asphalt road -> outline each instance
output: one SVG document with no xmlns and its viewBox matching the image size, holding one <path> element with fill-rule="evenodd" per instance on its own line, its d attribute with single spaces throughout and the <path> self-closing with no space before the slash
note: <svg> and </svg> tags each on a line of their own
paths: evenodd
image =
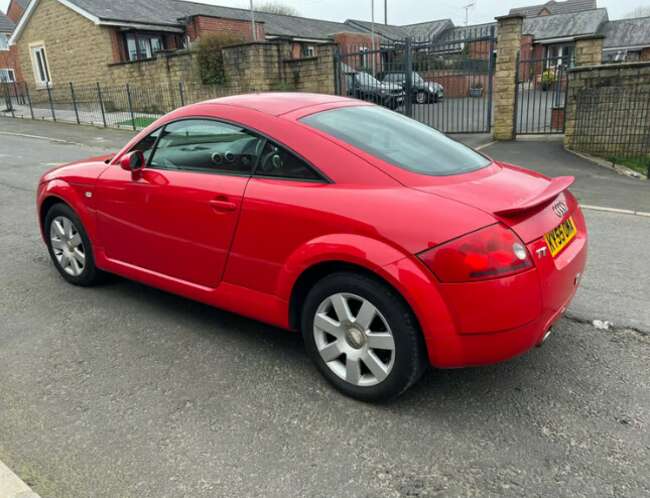
<svg viewBox="0 0 650 498">
<path fill-rule="evenodd" d="M 0 458 L 44 497 L 138 497 L 291 496 L 336 497 L 433 496 L 637 497 L 650 495 L 650 315 L 650 287 L 646 251 L 650 244 L 650 219 L 590 211 L 586 214 L 591 231 L 590 264 L 569 319 L 563 319 L 546 345 L 508 363 L 485 368 L 430 372 L 415 388 L 389 406 L 373 406 L 349 400 L 327 386 L 306 358 L 299 336 L 121 279 L 91 290 L 67 286 L 52 267 L 39 237 L 34 206 L 34 184 L 39 174 L 51 165 L 105 151 L 121 138 L 91 128 L 57 127 L 29 123 L 31 135 L 48 134 L 91 145 L 72 145 L 4 134 L 25 125 L 0 119 L 0 236 L 2 285 L 0 289 Z M 637 319 L 634 329 L 620 325 L 601 331 L 587 321 L 616 318 Z M 520 163 L 541 161 L 529 153 Z"/>
</svg>

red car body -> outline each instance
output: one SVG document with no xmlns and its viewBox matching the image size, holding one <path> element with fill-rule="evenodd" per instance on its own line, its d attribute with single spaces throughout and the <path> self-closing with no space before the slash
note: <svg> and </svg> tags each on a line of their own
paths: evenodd
<svg viewBox="0 0 650 498">
<path fill-rule="evenodd" d="M 551 180 L 539 174 L 494 161 L 478 171 L 450 176 L 426 176 L 397 167 L 298 121 L 305 116 L 334 108 L 368 105 L 355 100 L 322 95 L 270 94 L 226 98 L 182 108 L 164 117 L 139 134 L 116 155 L 90 159 L 57 168 L 42 176 L 38 190 L 39 214 L 54 202 L 63 200 L 78 214 L 92 242 L 95 262 L 100 269 L 283 328 L 294 329 L 304 283 L 312 276 L 342 266 L 360 268 L 381 278 L 401 294 L 414 312 L 425 340 L 430 364 L 445 368 L 488 364 L 511 358 L 542 342 L 547 332 L 571 301 L 586 263 L 588 233 L 578 203 L 567 189 L 572 179 Z M 213 118 L 237 124 L 270 137 L 304 157 L 332 181 L 319 183 L 245 176 L 208 175 L 191 172 L 145 169 L 136 174 L 119 167 L 121 158 L 144 137 L 163 124 L 189 117 Z M 474 282 L 442 283 L 417 254 L 497 223 L 511 228 L 526 245 L 533 265 L 523 272 Z M 556 257 L 550 255 L 543 235 L 571 216 L 578 234 Z M 553 207 L 559 202 L 566 208 L 559 212 Z"/>
</svg>

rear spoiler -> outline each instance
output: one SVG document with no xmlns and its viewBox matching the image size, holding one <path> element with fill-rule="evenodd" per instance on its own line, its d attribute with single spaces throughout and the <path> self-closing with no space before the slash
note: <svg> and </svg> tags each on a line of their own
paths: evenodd
<svg viewBox="0 0 650 498">
<path fill-rule="evenodd" d="M 567 189 L 574 183 L 575 179 L 573 176 L 565 176 L 552 179 L 550 184 L 541 192 L 517 204 L 494 212 L 495 215 L 506 217 L 516 215 L 539 206 L 548 202 Z"/>
</svg>

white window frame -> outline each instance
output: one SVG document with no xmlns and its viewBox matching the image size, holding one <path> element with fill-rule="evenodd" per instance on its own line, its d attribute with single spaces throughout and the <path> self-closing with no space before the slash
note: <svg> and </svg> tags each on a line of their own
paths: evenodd
<svg viewBox="0 0 650 498">
<path fill-rule="evenodd" d="M 0 33 L 0 51 L 9 51 L 10 47 L 9 43 L 10 35 L 5 33 Z M 4 44 L 3 42 L 4 39 Z"/>
<path fill-rule="evenodd" d="M 308 45 L 303 47 L 303 57 L 315 57 L 316 55 L 316 49 L 314 45 Z"/>
<path fill-rule="evenodd" d="M 42 89 L 52 85 L 52 79 L 50 66 L 45 45 L 43 42 L 36 42 L 29 45 L 31 59 L 35 82 L 37 87 Z M 40 61 L 39 58 L 39 53 L 40 55 Z"/>
<path fill-rule="evenodd" d="M 0 82 L 9 83 L 17 82 L 16 81 L 15 70 L 12 68 L 0 68 Z M 8 80 L 4 78 L 3 74 L 7 74 Z"/>
</svg>

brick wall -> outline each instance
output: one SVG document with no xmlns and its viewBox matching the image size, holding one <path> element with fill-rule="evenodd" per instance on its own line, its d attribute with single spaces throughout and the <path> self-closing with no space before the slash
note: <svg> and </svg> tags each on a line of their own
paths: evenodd
<svg viewBox="0 0 650 498">
<path fill-rule="evenodd" d="M 240 38 L 246 41 L 253 41 L 251 22 L 247 21 L 201 16 L 194 16 L 191 20 L 187 28 L 188 36 L 193 41 L 205 34 L 214 33 L 226 33 Z M 265 34 L 264 23 L 256 22 L 257 40 L 265 40 Z"/>
<path fill-rule="evenodd" d="M 576 66 L 581 66 L 597 64 L 601 64 L 603 60 L 603 49 L 604 37 L 600 36 L 595 37 L 587 37 L 576 40 L 575 47 L 575 62 Z"/>
<path fill-rule="evenodd" d="M 22 72 L 17 60 L 17 51 L 15 45 L 7 51 L 0 51 L 0 68 L 4 69 L 5 68 L 14 69 L 17 81 L 22 81 Z"/>
<path fill-rule="evenodd" d="M 600 155 L 623 151 L 627 153 L 650 151 L 650 62 L 635 62 L 631 63 L 612 64 L 578 67 L 569 71 L 569 76 L 566 107 L 565 145 L 570 148 L 584 152 Z"/>
<path fill-rule="evenodd" d="M 640 51 L 639 58 L 640 61 L 650 61 L 650 47 L 646 48 L 645 48 Z"/>
<path fill-rule="evenodd" d="M 495 115 L 494 128 L 494 138 L 498 140 L 510 140 L 514 137 L 515 94 L 516 90 L 515 81 L 517 69 L 517 55 L 521 47 L 521 40 L 523 21 L 523 16 L 516 15 L 497 18 L 498 24 L 497 57 L 494 81 L 494 111 Z"/>
<path fill-rule="evenodd" d="M 22 16 L 24 12 L 24 10 L 16 0 L 12 0 L 9 5 L 6 14 L 13 22 L 17 24 Z"/>
</svg>

